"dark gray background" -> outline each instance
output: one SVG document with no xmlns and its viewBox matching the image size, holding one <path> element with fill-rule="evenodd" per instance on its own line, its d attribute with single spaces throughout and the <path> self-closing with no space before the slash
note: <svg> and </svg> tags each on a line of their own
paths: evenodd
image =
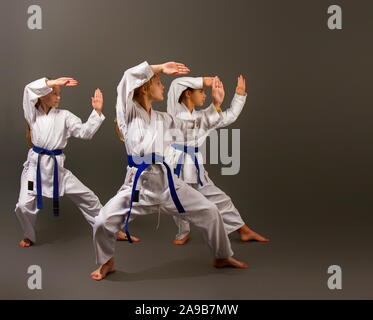
<svg viewBox="0 0 373 320">
<path fill-rule="evenodd" d="M 373 299 L 371 227 L 373 223 L 371 197 L 373 182 L 372 41 L 373 1 L 322 1 L 276 0 L 184 1 L 12 1 L 1 1 L 1 93 L 2 99 L 1 140 L 0 299 L 95 299 L 100 298 L 127 299 Z M 90 96 L 97 86 L 104 91 L 106 120 L 92 141 L 71 140 L 65 151 L 67 157 L 66 166 L 74 173 L 106 203 L 122 184 L 125 173 L 124 147 L 114 134 L 116 87 L 124 70 L 145 60 L 153 64 L 172 60 L 184 62 L 192 69 L 191 76 L 219 75 L 225 83 L 227 105 L 233 95 L 236 76 L 241 72 L 247 77 L 248 99 L 242 115 L 230 128 L 241 128 L 241 172 L 235 176 L 220 176 L 221 165 L 207 166 L 215 183 L 228 193 L 248 224 L 273 240 L 268 244 L 240 243 L 236 234 L 232 236 L 232 243 L 237 257 L 250 263 L 249 270 L 216 270 L 211 265 L 211 257 L 196 229 L 190 244 L 180 248 L 170 243 L 177 229 L 169 217 L 161 217 L 160 231 L 156 232 L 156 215 L 137 220 L 130 228 L 144 240 L 138 244 L 118 243 L 117 248 L 117 273 L 100 283 L 90 280 L 89 274 L 95 267 L 91 231 L 79 212 L 68 199 L 61 200 L 62 212 L 58 219 L 51 216 L 50 200 L 38 219 L 39 245 L 29 249 L 17 248 L 22 233 L 13 212 L 18 195 L 21 170 L 27 154 L 22 106 L 23 85 L 42 76 L 72 76 L 80 81 L 79 87 L 63 89 L 62 105 L 85 120 L 91 111 Z M 27 6 L 38 3 L 43 8 L 43 29 L 35 32 L 27 28 Z M 332 31 L 327 28 L 327 6 L 338 3 L 343 8 L 343 30 Z M 327 287 L 327 267 L 333 264 L 341 265 L 343 272 L 343 291 L 330 291 Z M 43 271 L 43 290 L 33 292 L 27 288 L 27 266 L 39 264 Z M 173 77 L 162 77 L 167 88 Z M 165 111 L 165 103 L 156 106 Z"/>
</svg>

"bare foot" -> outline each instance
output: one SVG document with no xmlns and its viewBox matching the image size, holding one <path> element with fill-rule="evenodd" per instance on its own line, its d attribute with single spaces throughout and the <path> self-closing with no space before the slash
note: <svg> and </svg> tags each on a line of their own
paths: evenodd
<svg viewBox="0 0 373 320">
<path fill-rule="evenodd" d="M 252 241 L 265 242 L 269 242 L 270 240 L 260 235 L 254 231 L 250 229 L 247 225 L 244 225 L 244 226 L 238 229 L 237 231 L 240 235 L 240 237 L 241 241 L 245 242 Z"/>
<path fill-rule="evenodd" d="M 128 241 L 128 237 L 127 236 L 123 231 L 119 231 L 117 235 L 117 236 L 116 240 L 119 241 Z M 133 242 L 139 242 L 142 241 L 138 238 L 132 235 L 131 234 L 131 238 Z"/>
<path fill-rule="evenodd" d="M 230 258 L 222 259 L 215 259 L 214 262 L 214 267 L 219 268 L 229 267 L 242 269 L 246 269 L 250 266 L 244 262 L 239 261 L 232 257 L 228 257 Z"/>
<path fill-rule="evenodd" d="M 190 238 L 190 233 L 189 233 L 181 239 L 177 240 L 175 240 L 172 242 L 176 245 L 183 245 L 187 243 Z"/>
<path fill-rule="evenodd" d="M 19 246 L 24 248 L 29 247 L 33 245 L 33 242 L 27 238 L 24 239 L 19 242 Z"/>
<path fill-rule="evenodd" d="M 110 273 L 115 272 L 114 263 L 114 258 L 112 258 L 105 263 L 106 264 L 101 265 L 98 269 L 91 273 L 91 275 L 90 275 L 92 279 L 99 281 L 103 279 Z"/>
</svg>

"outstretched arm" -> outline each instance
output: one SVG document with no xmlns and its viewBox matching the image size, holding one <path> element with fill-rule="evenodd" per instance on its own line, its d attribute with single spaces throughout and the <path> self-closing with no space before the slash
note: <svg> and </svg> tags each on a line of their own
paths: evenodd
<svg viewBox="0 0 373 320">
<path fill-rule="evenodd" d="M 245 78 L 241 75 L 237 78 L 237 84 L 234 97 L 233 98 L 230 106 L 231 107 L 226 110 L 222 112 L 222 115 L 221 120 L 218 125 L 217 128 L 219 128 L 227 126 L 236 121 L 242 110 L 246 101 L 247 94 L 246 91 L 246 82 Z"/>
<path fill-rule="evenodd" d="M 73 136 L 77 138 L 86 139 L 91 139 L 97 131 L 101 125 L 105 118 L 102 113 L 103 105 L 103 97 L 102 93 L 100 89 L 96 89 L 94 95 L 91 99 L 93 110 L 88 119 L 85 123 L 82 123 L 81 119 L 73 114 L 67 110 L 66 122 L 66 126 L 68 131 L 68 136 Z"/>
</svg>

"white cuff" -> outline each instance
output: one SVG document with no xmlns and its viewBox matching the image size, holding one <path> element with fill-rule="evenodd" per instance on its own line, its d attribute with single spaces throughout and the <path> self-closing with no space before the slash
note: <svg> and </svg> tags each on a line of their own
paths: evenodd
<svg viewBox="0 0 373 320">
<path fill-rule="evenodd" d="M 102 112 L 100 115 L 94 108 L 91 113 L 90 118 L 92 117 L 92 119 L 97 120 L 95 121 L 101 122 L 105 120 L 105 117 Z"/>
</svg>

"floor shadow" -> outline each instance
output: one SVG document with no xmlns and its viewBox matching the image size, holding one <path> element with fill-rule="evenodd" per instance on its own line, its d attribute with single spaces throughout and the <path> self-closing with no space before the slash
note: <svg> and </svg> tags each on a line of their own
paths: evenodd
<svg viewBox="0 0 373 320">
<path fill-rule="evenodd" d="M 211 275 L 213 274 L 222 273 L 231 275 L 240 274 L 246 270 L 229 268 L 219 269 L 214 268 L 212 264 L 201 261 L 199 258 L 193 258 L 191 259 L 183 259 L 171 261 L 158 266 L 137 272 L 131 273 L 122 271 L 118 269 L 107 277 L 105 280 L 117 282 L 130 282 L 146 280 L 176 279 L 185 278 L 192 278 Z"/>
</svg>

